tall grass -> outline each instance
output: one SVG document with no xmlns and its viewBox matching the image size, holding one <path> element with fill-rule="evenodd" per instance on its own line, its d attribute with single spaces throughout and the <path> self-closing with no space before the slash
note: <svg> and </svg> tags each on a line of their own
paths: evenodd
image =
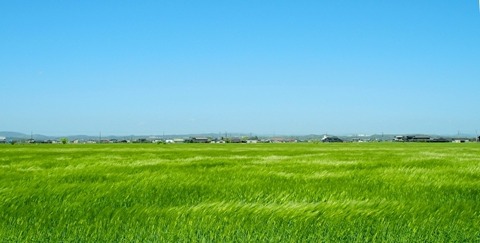
<svg viewBox="0 0 480 243">
<path fill-rule="evenodd" d="M 140 241 L 208 241 L 238 241 L 309 242 L 313 241 L 476 242 L 480 241 L 480 144 L 411 144 L 374 143 L 368 144 L 244 144 L 119 145 L 0 145 L 0 240 L 5 241 L 105 241 L 111 242 Z"/>
</svg>

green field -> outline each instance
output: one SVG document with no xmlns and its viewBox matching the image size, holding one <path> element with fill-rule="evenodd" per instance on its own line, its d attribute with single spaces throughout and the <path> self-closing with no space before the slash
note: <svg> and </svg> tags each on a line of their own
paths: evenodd
<svg viewBox="0 0 480 243">
<path fill-rule="evenodd" d="M 354 143 L 346 144 L 202 144 L 159 145 L 155 144 L 67 145 L 0 145 L 0 242 L 60 241 L 65 242 L 129 242 L 133 241 L 188 242 L 234 241 L 241 242 L 348 242 L 363 241 L 416 242 L 480 242 L 480 144 Z"/>
</svg>

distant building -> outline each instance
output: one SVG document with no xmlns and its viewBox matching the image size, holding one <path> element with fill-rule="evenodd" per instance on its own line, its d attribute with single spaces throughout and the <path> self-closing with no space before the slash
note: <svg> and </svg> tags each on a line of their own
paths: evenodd
<svg viewBox="0 0 480 243">
<path fill-rule="evenodd" d="M 396 136 L 393 141 L 398 142 L 432 142 L 436 143 L 443 142 L 451 142 L 451 140 L 443 138 L 433 138 L 429 136 L 421 135 L 408 135 L 406 136 Z"/>
<path fill-rule="evenodd" d="M 173 142 L 176 143 L 185 143 L 185 139 L 175 138 L 177 139 L 173 139 Z"/>
<path fill-rule="evenodd" d="M 211 139 L 210 143 L 225 143 L 225 139 L 224 141 L 223 138 L 214 138 L 212 139 Z"/>
<path fill-rule="evenodd" d="M 193 137 L 189 140 L 193 143 L 209 143 L 210 141 L 210 139 L 205 137 Z"/>
<path fill-rule="evenodd" d="M 284 138 L 278 137 L 274 137 L 276 138 L 271 138 L 270 141 L 272 143 L 285 143 L 286 140 Z"/>
<path fill-rule="evenodd" d="M 430 141 L 427 142 L 431 142 L 438 143 L 441 142 L 451 142 L 451 139 L 441 138 L 431 138 Z"/>
<path fill-rule="evenodd" d="M 329 136 L 325 135 L 321 140 L 322 142 L 327 143 L 342 142 L 344 141 L 339 138 L 334 136 Z"/>
<path fill-rule="evenodd" d="M 237 137 L 232 138 L 230 139 L 230 143 L 242 143 L 242 139 Z"/>
<path fill-rule="evenodd" d="M 6 137 L 2 137 L 4 136 L 0 137 L 0 143 L 6 143 Z"/>
<path fill-rule="evenodd" d="M 470 142 L 470 139 L 466 138 L 454 138 L 453 141 L 455 143 L 466 143 Z"/>
<path fill-rule="evenodd" d="M 423 136 L 419 135 L 420 136 L 407 136 L 407 141 L 412 142 L 429 142 L 431 138 L 432 137 L 427 136 Z"/>
</svg>

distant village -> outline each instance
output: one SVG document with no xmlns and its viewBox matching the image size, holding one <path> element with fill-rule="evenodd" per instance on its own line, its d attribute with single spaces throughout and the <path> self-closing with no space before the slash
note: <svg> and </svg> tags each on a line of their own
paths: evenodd
<svg viewBox="0 0 480 243">
<path fill-rule="evenodd" d="M 178 137 L 159 136 L 137 137 L 132 136 L 128 137 L 110 137 L 104 138 L 100 137 L 96 138 L 71 138 L 67 137 L 61 138 L 37 138 L 32 135 L 30 138 L 20 138 L 0 136 L 0 144 L 86 144 L 109 143 L 144 143 L 167 144 L 196 143 L 242 143 L 246 144 L 267 143 L 351 143 L 374 142 L 411 142 L 434 143 L 459 143 L 480 142 L 480 136 L 472 137 L 445 137 L 422 135 L 374 135 L 370 136 L 364 135 L 344 136 L 320 135 L 276 137 L 238 136 L 229 137 L 220 136 L 216 137 L 212 136 L 200 136 Z"/>
</svg>

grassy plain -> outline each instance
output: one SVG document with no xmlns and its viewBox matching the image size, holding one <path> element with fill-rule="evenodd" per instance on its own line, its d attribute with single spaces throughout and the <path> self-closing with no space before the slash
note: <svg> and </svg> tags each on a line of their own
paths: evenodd
<svg viewBox="0 0 480 243">
<path fill-rule="evenodd" d="M 0 145 L 0 241 L 128 242 L 133 241 L 203 242 L 220 241 L 252 242 L 261 241 L 277 242 L 360 241 L 421 242 L 480 242 L 480 144 L 469 144 L 359 143 L 355 144 L 196 144 L 162 145 L 139 144 L 83 145 Z"/>
</svg>

